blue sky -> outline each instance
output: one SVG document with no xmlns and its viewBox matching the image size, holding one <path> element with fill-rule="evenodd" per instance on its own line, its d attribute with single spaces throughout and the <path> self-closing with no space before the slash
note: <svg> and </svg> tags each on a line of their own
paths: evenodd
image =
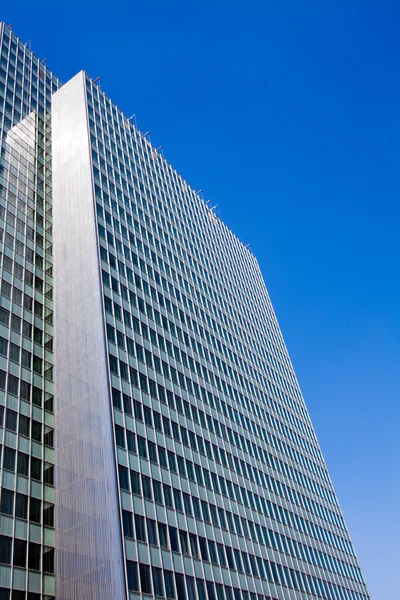
<svg viewBox="0 0 400 600">
<path fill-rule="evenodd" d="M 0 18 L 13 23 L 14 28 L 64 81 L 83 68 L 93 77 L 101 76 L 101 86 L 127 114 L 136 113 L 140 129 L 151 130 L 152 143 L 164 146 L 166 157 L 190 183 L 219 205 L 220 215 L 245 243 L 251 243 L 262 269 L 287 344 L 370 589 L 373 600 L 399 600 L 397 577 L 400 556 L 399 479 L 400 330 L 399 239 L 400 146 L 399 9 L 398 2 L 338 0 L 331 2 L 255 1 L 147 2 L 102 2 L 34 3 L 23 0 L 2 8 Z"/>
</svg>

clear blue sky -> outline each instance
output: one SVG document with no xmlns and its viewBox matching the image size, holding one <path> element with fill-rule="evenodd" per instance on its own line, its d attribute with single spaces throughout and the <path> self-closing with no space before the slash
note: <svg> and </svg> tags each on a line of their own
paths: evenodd
<svg viewBox="0 0 400 600">
<path fill-rule="evenodd" d="M 278 1 L 192 1 L 36 2 L 21 0 L 2 6 L 1 18 L 14 24 L 14 28 L 64 81 L 84 67 L 93 77 L 101 76 L 102 87 L 128 115 L 136 113 L 140 129 L 150 130 L 153 143 L 164 146 L 166 156 L 188 181 L 219 205 L 221 216 L 246 244 L 250 242 L 258 258 L 349 527 L 374 600 L 400 600 L 398 578 L 400 560 L 399 475 L 400 367 L 399 201 L 400 127 L 400 4 L 394 0 Z"/>
</svg>

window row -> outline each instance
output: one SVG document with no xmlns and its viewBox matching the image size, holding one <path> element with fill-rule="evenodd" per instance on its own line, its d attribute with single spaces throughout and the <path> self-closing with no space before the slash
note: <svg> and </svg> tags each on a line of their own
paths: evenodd
<svg viewBox="0 0 400 600">
<path fill-rule="evenodd" d="M 128 590 L 176 600 L 276 600 L 269 596 L 197 578 L 148 565 L 131 561 L 127 561 Z M 294 589 L 303 591 L 310 595 L 331 600 L 368 600 L 368 597 L 357 592 L 340 587 L 312 576 L 264 559 L 260 559 L 258 565 L 266 574 L 266 579 L 273 583 Z M 232 564 L 240 564 L 240 571 L 243 571 L 242 561 L 246 554 L 238 551 L 234 562 L 232 554 Z M 252 567 L 246 557 L 246 572 L 252 575 Z M 207 543 L 203 545 L 204 553 L 208 555 Z M 214 549 L 215 556 L 218 550 Z"/>
<path fill-rule="evenodd" d="M 171 509 L 211 524 L 215 527 L 220 527 L 233 533 L 306 562 L 363 583 L 361 572 L 353 566 L 327 554 L 254 522 L 224 508 L 224 504 L 218 506 L 164 483 L 133 470 L 129 470 L 119 464 L 119 477 L 121 489 L 125 490 Z M 177 469 L 174 455 L 168 451 L 168 466 Z M 185 466 L 182 458 L 178 470 L 181 475 Z M 190 462 L 186 461 L 186 467 L 194 468 Z M 196 474 L 202 476 L 200 471 Z M 159 452 L 162 447 L 158 446 Z M 204 473 L 209 473 L 205 469 Z M 216 478 L 213 483 L 217 483 Z"/>
<path fill-rule="evenodd" d="M 194 298 L 195 290 L 191 291 L 188 283 L 185 289 L 188 293 L 188 297 L 171 284 L 153 268 L 148 265 L 124 244 L 123 249 L 125 258 L 132 259 L 133 264 L 140 268 L 149 278 L 165 289 L 168 295 L 174 297 L 185 306 L 186 313 L 181 310 L 172 302 L 165 303 L 163 297 L 158 294 L 160 304 L 168 309 L 175 317 L 179 316 L 182 323 L 199 335 L 240 369 L 245 371 L 248 377 L 256 376 L 261 387 L 254 386 L 251 382 L 222 360 L 219 367 L 227 377 L 229 369 L 231 379 L 246 389 L 249 394 L 253 394 L 261 401 L 268 404 L 267 396 L 262 390 L 270 389 L 282 400 L 279 390 L 274 386 L 274 380 L 279 385 L 281 381 L 276 381 L 277 377 L 272 369 L 266 365 L 261 373 L 270 373 L 270 380 L 267 380 L 245 361 L 227 346 L 219 341 L 214 335 L 221 325 L 204 312 L 202 308 L 193 303 L 189 296 Z M 114 258 L 111 252 L 106 253 L 104 248 L 102 259 L 119 271 L 121 275 L 149 295 L 149 285 L 145 279 L 141 278 L 121 261 Z M 315 435 L 311 429 L 282 407 L 279 412 L 284 412 L 283 417 L 296 422 L 294 424 L 304 430 L 315 441 Z M 99 235 L 108 241 L 110 247 L 118 244 L 112 233 L 107 231 L 99 224 Z M 322 455 L 317 445 L 312 445 L 300 438 L 299 443 L 307 446 L 309 452 L 315 455 L 322 461 Z M 129 232 L 129 243 L 143 246 L 139 239 Z M 188 314 L 189 307 L 195 316 L 203 321 L 203 327 L 197 324 L 196 319 L 190 318 Z M 148 258 L 152 257 L 153 261 L 157 259 L 157 255 L 149 251 Z M 169 267 L 163 263 L 162 271 L 169 273 Z M 240 345 L 239 350 L 244 348 L 236 341 L 236 346 Z M 204 307 L 204 302 L 200 302 L 199 296 L 199 305 Z M 292 436 L 298 435 L 290 431 Z M 224 337 L 231 336 L 228 332 Z M 158 264 L 163 259 L 158 258 Z M 117 281 L 114 287 L 118 287 Z M 273 403 L 280 407 L 279 403 Z"/>
<path fill-rule="evenodd" d="M 12 565 L 16 567 L 28 568 L 30 570 L 39 571 L 50 574 L 54 574 L 54 549 L 46 546 L 41 545 L 31 541 L 22 540 L 2 535 L 0 535 L 0 564 L 7 565 Z"/>
<path fill-rule="evenodd" d="M 282 409 L 280 404 L 264 394 L 264 401 L 267 401 L 268 411 L 264 410 L 260 405 L 251 401 L 239 391 L 223 380 L 225 376 L 229 382 L 245 387 L 240 375 L 225 362 L 186 332 L 140 297 L 130 293 L 129 298 L 131 303 L 150 319 L 194 352 L 200 355 L 204 361 L 209 363 L 210 369 L 201 364 L 183 351 L 176 345 L 163 338 L 163 341 L 158 340 L 158 336 L 151 338 L 151 342 L 161 349 L 169 353 L 171 357 L 208 383 L 218 388 L 219 392 L 223 392 L 235 403 L 244 407 L 258 419 L 258 424 L 233 408 L 234 420 L 243 422 L 244 418 L 248 429 L 255 435 L 262 438 L 266 434 L 260 435 L 259 421 L 267 422 L 274 429 L 311 454 L 322 460 L 322 456 L 320 450 L 272 415 L 270 411 L 277 411 L 283 419 L 287 418 L 287 414 L 282 414 Z M 122 312 L 114 303 L 114 313 L 117 319 L 123 320 L 126 326 L 140 334 L 140 329 L 147 329 L 147 340 L 149 327 L 125 310 L 122 317 Z M 150 285 L 150 291 L 153 302 L 157 302 L 181 322 L 185 315 L 166 298 Z M 204 339 L 209 337 L 210 341 L 214 337 L 200 327 L 186 315 L 186 319 L 190 325 L 188 328 Z M 111 287 L 117 294 L 119 289 L 117 280 L 111 276 Z M 135 273 L 135 285 L 141 289 L 144 282 Z M 112 306 L 106 296 L 106 308 L 112 315 Z M 215 372 L 216 368 L 221 372 L 222 380 L 215 376 Z M 298 460 L 304 462 L 304 457 Z M 167 351 L 169 346 L 172 352 Z"/>
<path fill-rule="evenodd" d="M 54 528 L 54 505 L 36 498 L 27 496 L 20 493 L 16 493 L 3 487 L 0 491 L 0 513 L 20 519 L 43 525 L 50 528 Z"/>
<path fill-rule="evenodd" d="M 155 355 L 146 350 L 129 336 L 125 336 L 108 324 L 107 333 L 109 340 L 151 368 L 153 368 L 167 379 L 187 390 L 198 399 L 220 412 L 224 421 L 228 418 L 253 436 L 261 439 L 268 445 L 273 445 L 276 450 L 298 462 L 306 469 L 310 466 L 309 462 L 305 461 L 303 455 L 268 432 L 259 424 L 268 420 L 267 416 L 260 414 L 257 424 L 250 420 L 246 416 L 234 409 L 230 405 L 209 392 L 203 387 Z M 171 359 L 175 360 L 176 347 L 153 329 L 144 324 L 124 310 L 123 315 L 124 321 L 133 322 L 133 330 L 139 333 L 139 323 L 141 324 L 140 329 L 143 338 L 151 342 L 152 346 L 158 348 L 169 355 Z M 296 470 L 296 481 L 305 487 L 337 506 L 336 496 L 324 486 Z M 249 442 L 245 443 L 242 435 L 243 443 L 237 446 L 261 461 L 265 450 L 260 446 Z M 128 365 L 120 362 L 120 371 L 116 359 L 110 352 L 110 360 L 113 364 L 115 374 L 128 380 Z M 202 367 L 198 362 L 187 356 L 188 366 L 194 373 L 199 373 Z M 219 378 L 214 379 L 214 375 L 209 372 L 213 382 L 216 381 L 219 395 L 223 394 Z M 111 300 L 105 295 L 105 310 L 110 311 Z M 117 315 L 122 319 L 122 311 L 114 301 L 114 309 Z M 334 517 L 345 527 L 341 516 Z M 136 302 L 136 297 L 131 291 L 130 295 L 134 297 Z"/>
<path fill-rule="evenodd" d="M 158 463 L 162 466 L 174 472 L 178 472 L 179 465 L 182 465 L 180 473 L 199 484 L 213 489 L 215 493 L 220 493 L 245 506 L 277 520 L 292 528 L 300 531 L 322 542 L 346 552 L 345 540 L 334 533 L 283 507 L 271 502 L 266 498 L 266 494 L 260 495 L 235 483 L 227 477 L 218 476 L 213 472 L 203 467 L 169 451 L 167 452 L 168 462 L 164 461 L 165 449 L 157 445 L 141 436 L 137 436 L 138 440 L 138 451 L 140 456 Z M 135 435 L 127 430 L 127 448 L 135 448 Z M 123 431 L 117 430 L 118 444 L 124 444 Z M 196 436 L 196 443 L 203 439 L 199 436 Z"/>
<path fill-rule="evenodd" d="M 235 456 L 219 448 L 215 451 L 214 445 L 198 436 L 189 430 L 188 432 L 183 434 L 183 444 L 204 455 L 208 456 L 210 460 L 215 460 L 215 453 L 220 458 L 215 462 L 220 462 L 228 467 L 232 471 L 240 473 L 247 473 L 250 480 L 256 482 L 263 490 L 268 489 L 284 497 L 287 492 L 288 500 L 294 503 L 304 501 L 306 507 L 312 508 L 311 501 L 302 495 L 295 495 L 294 490 L 283 484 L 277 485 L 276 480 L 267 474 L 267 469 L 272 468 L 280 470 L 286 478 L 288 469 L 280 465 L 282 469 L 277 469 L 278 460 L 267 453 L 263 454 L 267 461 L 265 469 L 259 470 Z M 190 405 L 179 397 L 147 377 L 130 367 L 131 378 L 141 390 L 160 400 L 164 404 L 168 403 L 170 407 L 176 409 L 189 418 L 190 411 L 195 414 L 195 422 L 199 423 L 199 418 L 203 429 L 208 429 L 208 418 L 206 423 L 203 412 Z M 313 524 L 311 528 L 307 525 L 305 529 L 314 538 L 313 529 L 322 530 L 318 538 L 342 550 L 350 553 L 347 540 Z M 240 436 L 220 423 L 223 438 L 234 445 Z M 121 409 L 121 393 L 113 387 L 113 402 L 115 407 Z M 130 397 L 125 394 L 123 398 L 125 411 L 132 416 L 132 406 Z M 135 417 L 141 420 L 141 413 L 140 402 L 136 401 L 132 404 L 135 411 Z M 147 420 L 152 424 L 151 409 L 146 407 Z M 162 428 L 160 423 L 157 428 L 165 433 L 166 425 Z M 257 503 L 258 494 L 254 494 Z M 155 419 L 159 423 L 157 415 Z M 179 436 L 179 430 L 175 435 Z"/>
<path fill-rule="evenodd" d="M 140 592 L 143 594 L 153 594 L 157 597 L 166 598 L 174 600 L 277 600 L 272 597 L 231 587 L 226 585 L 216 584 L 210 581 L 206 581 L 200 578 L 196 578 L 156 567 L 152 567 L 143 563 L 138 563 L 131 561 L 127 561 L 126 565 L 127 569 L 128 587 L 129 591 Z"/>
<path fill-rule="evenodd" d="M 0 446 L 0 466 L 2 457 L 2 469 L 39 481 L 42 481 L 49 485 L 54 485 L 54 466 L 50 463 L 44 462 L 40 459 L 36 457 L 14 449 L 7 446 Z"/>
<path fill-rule="evenodd" d="M 204 255 L 199 255 L 198 250 L 199 246 L 198 242 L 194 245 L 189 241 L 192 237 L 193 232 L 189 232 L 186 240 L 182 235 L 182 238 L 186 247 L 185 254 L 192 267 L 194 265 L 201 274 L 204 280 L 204 275 L 208 275 L 207 271 L 203 271 L 203 266 L 206 264 L 214 269 L 216 265 L 215 260 L 210 262 L 206 259 Z M 175 234 L 175 238 L 179 238 L 175 228 L 171 227 L 170 223 L 167 224 L 164 219 L 153 206 L 154 205 L 158 204 L 161 212 L 169 212 L 165 205 L 169 201 L 168 196 L 163 195 L 163 192 L 159 192 L 159 197 L 163 197 L 164 201 L 163 205 L 159 199 L 158 203 L 153 196 L 153 204 L 148 205 L 148 207 L 152 212 L 156 214 L 157 220 L 162 223 L 165 228 L 168 224 L 169 229 L 173 230 Z M 232 331 L 239 321 L 243 327 L 243 334 L 246 335 L 246 333 L 249 328 L 249 324 L 242 322 L 242 313 L 245 312 L 251 298 L 249 300 L 248 291 L 244 297 L 244 304 L 236 315 L 234 315 L 234 319 L 228 325 L 228 330 Z M 229 296 L 229 309 L 221 298 L 210 290 L 211 297 L 216 296 L 216 304 L 213 308 L 218 311 L 218 320 L 221 321 L 221 315 L 217 308 L 223 304 L 228 312 L 232 312 L 232 304 L 236 303 L 239 290 L 235 289 L 233 294 Z M 139 197 L 143 204 L 147 205 L 144 195 L 145 188 L 141 184 L 137 185 L 136 177 L 131 172 L 129 176 L 130 181 L 134 181 L 138 189 Z M 137 170 L 139 173 L 138 162 L 138 158 L 135 153 L 136 163 L 134 163 L 126 157 L 124 164 L 120 163 L 120 171 L 124 174 L 126 168 L 130 163 L 133 171 Z M 221 292 L 221 278 L 223 282 L 232 284 L 225 276 L 224 270 L 220 270 L 219 276 L 217 276 L 218 282 L 218 288 Z M 190 210 L 187 204 L 187 196 L 185 199 L 185 209 L 179 213 L 185 217 L 189 209 Z M 158 226 L 152 225 L 158 237 L 162 231 Z M 120 177 L 118 173 L 113 170 L 114 180 L 120 182 Z M 175 246 L 173 238 L 167 239 L 167 246 Z M 138 207 L 132 202 L 131 204 L 132 212 L 138 212 Z M 125 189 L 129 189 L 131 197 L 134 197 L 133 189 L 125 184 Z M 108 183 L 112 187 L 112 177 L 107 177 L 104 183 Z M 185 231 L 185 226 L 181 223 L 178 230 Z M 204 281 L 200 281 L 200 288 L 204 289 Z M 148 219 L 148 225 L 152 224 L 150 219 L 146 216 L 146 222 Z M 195 275 L 191 272 L 189 279 L 192 280 Z M 258 333 L 250 324 L 250 327 L 256 335 Z M 202 249 L 209 249 L 209 242 Z M 148 182 L 149 186 L 153 185 L 151 178 Z M 263 346 L 267 347 L 267 340 L 264 340 Z M 125 195 L 125 204 L 129 204 L 129 202 Z M 99 146 L 101 145 L 100 140 L 95 138 Z M 232 264 L 237 264 L 237 255 L 235 259 Z M 196 254 L 198 262 L 192 258 Z M 210 282 L 215 284 L 215 280 L 211 278 Z M 96 154 L 93 159 L 97 161 L 98 159 Z M 94 129 L 91 119 L 90 124 L 93 130 Z M 170 213 L 171 221 L 175 220 Z M 109 165 L 111 162 L 111 154 L 110 156 Z M 123 185 L 124 187 L 124 179 L 122 179 Z M 180 249 L 179 244 L 176 248 Z M 119 191 L 117 187 L 117 196 Z M 99 162 L 103 162 L 101 158 Z M 256 313 L 258 316 L 258 312 L 256 309 Z M 120 153 L 119 148 L 117 153 Z M 106 154 L 109 152 L 106 149 Z M 235 281 L 238 279 L 235 276 Z M 259 327 L 259 322 L 256 323 Z"/>
<path fill-rule="evenodd" d="M 7 391 L 8 394 L 15 396 L 27 402 L 31 402 L 38 407 L 42 407 L 43 391 L 39 388 L 13 375 L 2 370 L 0 370 L 0 391 Z"/>
<path fill-rule="evenodd" d="M 210 415 L 198 409 L 192 404 L 181 398 L 143 374 L 129 366 L 131 384 L 149 394 L 154 398 L 165 404 L 167 399 L 170 406 L 196 423 L 200 420 L 201 426 L 261 462 L 263 466 L 262 472 L 243 461 L 234 467 L 236 472 L 251 480 L 263 485 L 265 467 L 273 468 L 301 485 L 308 488 L 312 485 L 305 486 L 305 477 L 292 467 L 276 458 L 254 442 L 221 423 Z M 273 485 L 278 487 L 277 493 L 288 500 L 301 506 L 306 510 L 346 530 L 342 517 L 306 496 L 297 492 L 283 484 L 277 483 Z M 177 386 L 186 381 L 180 380 L 184 377 L 178 370 L 179 379 L 175 373 L 175 370 L 139 344 L 127 337 L 128 353 L 135 352 L 139 361 L 152 368 L 154 362 L 156 372 L 168 379 L 172 373 L 173 381 Z M 185 378 L 195 393 L 195 397 L 199 400 L 227 416 L 226 405 L 210 392 Z M 110 354 L 111 371 L 128 380 L 128 366 L 122 361 L 118 361 Z M 121 409 L 121 402 L 118 398 L 118 390 L 112 390 L 115 397 L 114 405 Z M 129 399 L 124 403 L 126 413 L 130 411 Z M 109 325 L 107 325 L 108 336 L 110 337 Z M 239 461 L 235 456 L 235 464 Z M 317 484 L 313 484 L 313 492 Z M 208 457 L 213 460 L 212 454 Z M 222 462 L 217 458 L 217 462 Z"/>
<path fill-rule="evenodd" d="M 164 245 L 159 243 L 158 238 L 164 236 L 168 248 L 173 247 L 174 250 L 178 250 L 181 257 L 185 256 L 191 263 L 191 249 L 197 250 L 189 242 L 184 251 L 181 250 L 180 246 L 175 244 L 173 237 L 169 237 L 167 233 L 158 226 L 154 225 L 135 202 L 129 202 L 128 198 L 124 195 L 125 205 L 130 204 L 133 213 L 139 214 L 140 218 L 145 219 L 147 225 L 152 226 L 155 233 L 155 237 L 143 226 L 140 227 L 138 222 L 134 219 L 134 225 L 137 232 L 156 246 L 158 250 L 161 248 L 164 256 L 174 262 L 180 275 L 185 272 L 185 266 L 177 256 L 172 255 L 171 251 L 166 249 Z M 228 328 L 224 331 L 223 336 L 238 348 L 239 352 L 243 350 L 242 345 L 238 343 L 237 339 L 232 337 L 232 331 L 235 331 L 239 339 L 246 337 L 247 329 L 238 331 L 237 324 L 241 320 L 242 316 L 240 313 L 236 314 L 232 320 L 219 310 L 222 300 L 218 297 L 216 303 L 213 302 L 209 303 L 204 295 L 197 291 L 196 294 L 199 298 L 200 305 L 208 308 L 209 312 L 213 312 L 217 319 L 217 324 L 225 322 Z M 278 364 L 276 357 L 276 349 L 274 349 L 272 354 L 265 350 L 269 345 L 269 341 L 267 338 L 261 345 L 257 345 L 254 355 L 247 347 L 245 351 L 249 358 L 259 366 L 261 378 L 263 373 L 273 373 L 268 364 L 273 364 L 276 368 Z M 189 282 L 197 280 L 199 289 L 204 291 L 207 286 L 203 279 L 199 279 L 194 272 L 189 272 L 188 281 L 181 277 L 180 281 L 184 283 L 185 287 L 193 299 L 195 296 L 195 291 Z M 132 228 L 132 219 L 129 214 L 125 215 L 124 209 L 113 200 L 111 198 L 111 204 L 115 214 L 119 206 L 119 216 L 122 213 L 124 220 L 126 215 L 127 222 Z M 289 405 L 302 415 L 306 421 L 309 421 L 307 414 L 303 406 L 293 402 L 291 398 L 287 398 Z M 297 398 L 299 395 L 298 390 L 293 388 L 287 381 L 278 375 L 278 381 L 288 392 L 294 394 Z M 108 221 L 115 231 L 124 233 L 124 226 L 120 225 L 119 220 L 114 218 L 111 222 L 111 216 L 109 216 Z M 110 204 L 108 196 L 103 189 L 103 198 L 104 204 Z M 286 377 L 291 378 L 295 382 L 292 372 L 285 369 L 284 373 Z M 122 255 L 122 245 L 116 237 L 115 244 Z M 102 217 L 105 215 L 107 223 L 107 213 L 103 213 L 102 207 L 100 206 L 98 215 Z M 260 352 L 267 360 L 267 364 L 262 362 L 260 358 Z M 225 304 L 226 311 L 232 313 L 232 302 L 228 308 Z M 99 199 L 101 199 L 101 191 L 100 188 L 95 192 Z M 237 289 L 231 299 L 234 303 L 237 297 Z M 114 185 L 106 178 L 104 184 L 111 186 Z M 146 205 L 143 195 L 139 195 L 141 202 Z M 211 297 L 216 294 L 210 288 L 209 293 Z M 141 242 L 140 243 L 146 253 L 146 245 Z M 246 306 L 251 298 L 246 295 Z M 219 280 L 218 289 L 221 290 L 221 283 Z M 168 269 L 161 269 L 169 274 L 169 268 Z M 157 211 L 150 205 L 157 215 Z M 150 256 L 150 250 L 146 255 Z M 136 244 L 139 246 L 139 239 Z M 197 306 L 195 311 L 199 310 Z"/>
<path fill-rule="evenodd" d="M 28 417 L 11 409 L 0 406 L 0 427 L 4 426 L 7 430 L 17 433 L 22 436 L 33 440 L 39 443 L 44 443 L 45 446 L 53 448 L 54 446 L 54 430 L 48 426 L 44 425 L 40 422 L 34 419 Z M 5 415 L 5 423 L 4 420 L 4 413 Z"/>
</svg>

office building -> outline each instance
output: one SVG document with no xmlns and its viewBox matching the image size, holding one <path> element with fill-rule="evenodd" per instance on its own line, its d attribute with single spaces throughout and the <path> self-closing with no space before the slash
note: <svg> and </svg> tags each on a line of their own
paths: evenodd
<svg viewBox="0 0 400 600">
<path fill-rule="evenodd" d="M 82 71 L 63 85 L 4 24 L 1 29 L 0 86 L 2 141 L 0 184 L 1 228 L 0 397 L 2 428 L 0 599 L 116 600 L 150 597 L 194 600 L 369 600 L 368 591 L 278 325 L 256 258 L 192 189 L 89 76 Z"/>
</svg>

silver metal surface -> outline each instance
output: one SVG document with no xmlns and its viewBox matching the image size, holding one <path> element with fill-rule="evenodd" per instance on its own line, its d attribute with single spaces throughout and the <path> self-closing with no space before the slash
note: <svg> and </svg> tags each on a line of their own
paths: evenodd
<svg viewBox="0 0 400 600">
<path fill-rule="evenodd" d="M 112 427 L 99 273 L 89 148 L 88 126 L 83 73 L 79 73 L 53 96 L 52 114 L 53 120 L 54 274 L 55 320 L 56 337 L 55 342 L 56 383 L 55 401 L 56 477 L 56 596 L 58 600 L 117 600 L 125 598 L 124 574 Z"/>
</svg>

